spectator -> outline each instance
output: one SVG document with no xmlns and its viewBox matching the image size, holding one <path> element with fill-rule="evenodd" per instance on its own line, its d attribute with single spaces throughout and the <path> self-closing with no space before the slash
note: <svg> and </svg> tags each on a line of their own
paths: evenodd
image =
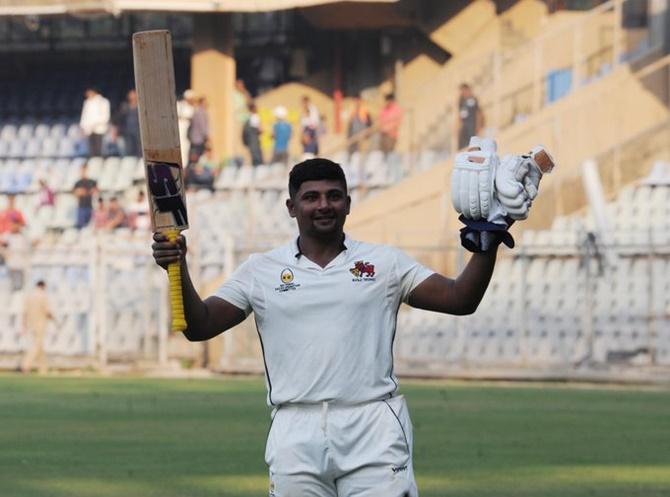
<svg viewBox="0 0 670 497">
<path fill-rule="evenodd" d="M 123 156 L 130 156 L 139 157 L 142 155 L 137 94 L 135 88 L 128 91 L 126 99 L 121 105 L 114 119 L 115 127 L 118 135 L 122 136 L 123 142 Z"/>
<path fill-rule="evenodd" d="M 108 217 L 107 209 L 103 198 L 99 197 L 97 201 L 97 205 L 95 210 L 92 215 L 94 229 L 99 230 L 104 228 L 106 224 Z"/>
<path fill-rule="evenodd" d="M 23 286 L 25 270 L 28 262 L 29 241 L 22 231 L 26 224 L 25 218 L 21 210 L 15 207 L 15 195 L 11 194 L 8 197 L 8 206 L 2 211 L 0 211 L 0 248 L 2 248 L 2 259 L 8 271 L 12 286 L 13 291 L 20 290 Z"/>
<path fill-rule="evenodd" d="M 477 98 L 474 95 L 470 86 L 466 83 L 461 83 L 460 88 L 459 102 L 458 147 L 459 150 L 467 147 L 472 136 L 479 136 L 484 126 L 484 116 L 479 106 Z"/>
<path fill-rule="evenodd" d="M 208 144 L 205 148 L 205 150 L 203 154 L 200 158 L 198 162 L 210 170 L 215 178 L 219 175 L 223 167 L 223 163 L 215 158 L 212 147 Z"/>
<path fill-rule="evenodd" d="M 305 95 L 302 98 L 302 115 L 300 121 L 302 137 L 303 151 L 304 155 L 313 156 L 318 155 L 319 151 L 320 117 L 318 110 L 314 104 L 310 100 L 309 96 Z"/>
<path fill-rule="evenodd" d="M 129 220 L 130 228 L 149 231 L 151 227 L 151 222 L 149 214 L 149 207 L 144 190 L 139 190 L 136 200 L 128 206 Z"/>
<path fill-rule="evenodd" d="M 214 181 L 215 177 L 210 167 L 206 166 L 203 160 L 204 154 L 197 163 L 189 168 L 188 183 L 187 181 L 188 187 L 196 190 L 205 189 L 214 190 Z"/>
<path fill-rule="evenodd" d="M 360 96 L 356 96 L 354 102 L 354 107 L 350 116 L 349 121 L 347 134 L 349 139 L 356 137 L 365 130 L 371 127 L 372 121 L 370 113 L 362 98 Z M 349 155 L 359 150 L 359 146 L 361 141 L 360 138 L 350 142 L 349 149 Z"/>
<path fill-rule="evenodd" d="M 192 89 L 187 89 L 183 94 L 183 98 L 177 102 L 177 109 L 179 133 L 182 156 L 182 164 L 184 165 L 188 164 L 190 144 L 188 136 L 190 126 L 194 111 L 194 106 L 196 102 L 196 94 Z"/>
<path fill-rule="evenodd" d="M 97 182 L 94 180 L 87 177 L 87 166 L 85 163 L 81 169 L 81 178 L 75 183 L 73 191 L 77 199 L 78 203 L 76 213 L 76 221 L 75 226 L 77 229 L 81 229 L 87 226 L 91 220 L 93 208 L 92 203 L 93 195 L 98 194 Z"/>
<path fill-rule="evenodd" d="M 10 232 L 5 234 L 0 241 L 0 247 L 2 247 L 2 257 L 11 282 L 11 287 L 13 291 L 17 291 L 23 288 L 24 282 L 24 276 L 28 266 L 29 260 L 30 243 L 27 237 L 22 231 L 19 223 L 13 223 Z"/>
<path fill-rule="evenodd" d="M 287 112 L 286 108 L 282 106 L 275 107 L 274 113 L 276 120 L 273 126 L 273 130 L 272 134 L 274 141 L 274 145 L 272 163 L 282 163 L 286 165 L 288 162 L 289 157 L 288 150 L 290 140 L 292 133 L 292 126 L 287 120 Z"/>
<path fill-rule="evenodd" d="M 396 146 L 399 133 L 399 129 L 402 121 L 402 110 L 396 101 L 394 93 L 388 93 L 385 98 L 385 104 L 379 116 L 379 122 L 381 134 L 381 148 L 385 155 L 393 152 Z"/>
<path fill-rule="evenodd" d="M 88 139 L 88 156 L 101 156 L 103 138 L 109 129 L 110 113 L 110 102 L 93 87 L 88 87 L 85 92 L 85 100 L 83 104 L 80 122 L 80 127 L 83 133 Z"/>
<path fill-rule="evenodd" d="M 237 79 L 235 85 L 233 92 L 233 107 L 234 127 L 235 139 L 233 143 L 234 148 L 233 153 L 234 160 L 243 164 L 244 146 L 241 138 L 243 128 L 249 116 L 248 106 L 253 100 L 251 95 L 242 79 Z"/>
<path fill-rule="evenodd" d="M 55 195 L 53 189 L 50 187 L 45 179 L 39 179 L 38 202 L 38 209 L 45 206 L 55 206 Z"/>
<path fill-rule="evenodd" d="M 200 96 L 195 96 L 194 99 L 196 103 L 190 125 L 188 131 L 188 138 L 190 143 L 189 152 L 189 159 L 188 164 L 195 164 L 202 154 L 209 139 L 209 120 L 206 108 L 207 104 L 206 99 Z"/>
<path fill-rule="evenodd" d="M 243 126 L 246 122 L 249 116 L 248 106 L 253 100 L 250 93 L 247 89 L 243 80 L 237 78 L 235 85 L 233 96 L 234 113 L 235 119 L 239 126 Z"/>
<path fill-rule="evenodd" d="M 109 200 L 107 211 L 107 219 L 104 227 L 107 229 L 112 230 L 120 228 L 128 227 L 128 221 L 126 213 L 115 196 L 111 196 Z"/>
<path fill-rule="evenodd" d="M 261 120 L 258 114 L 256 104 L 252 102 L 248 105 L 249 116 L 243 128 L 242 135 L 243 144 L 248 148 L 253 166 L 257 166 L 263 164 L 263 160 L 260 140 L 260 136 L 262 133 Z"/>
<path fill-rule="evenodd" d="M 16 232 L 22 230 L 26 225 L 25 218 L 21 210 L 15 206 L 16 195 L 12 194 L 7 195 L 8 203 L 7 207 L 0 212 L 0 235 Z"/>
<path fill-rule="evenodd" d="M 48 371 L 48 363 L 44 348 L 44 341 L 48 321 L 55 319 L 52 311 L 52 307 L 46 289 L 46 283 L 41 280 L 36 283 L 35 288 L 24 297 L 23 308 L 22 334 L 31 334 L 31 341 L 21 362 L 20 370 L 24 373 L 29 373 L 32 369 L 34 362 L 37 360 L 38 374 L 46 374 Z"/>
</svg>

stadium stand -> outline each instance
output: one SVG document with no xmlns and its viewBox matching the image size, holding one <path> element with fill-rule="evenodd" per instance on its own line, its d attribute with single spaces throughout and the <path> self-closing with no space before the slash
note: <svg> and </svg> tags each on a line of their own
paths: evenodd
<svg viewBox="0 0 670 497">
<path fill-rule="evenodd" d="M 504 149 L 522 150 L 529 140 L 551 138 L 561 154 L 561 168 L 575 169 L 585 157 L 597 156 L 620 140 L 629 139 L 667 119 L 667 102 L 661 101 L 657 74 L 644 68 L 658 62 L 658 47 L 648 30 L 622 31 L 615 15 L 621 2 L 608 2 L 580 15 L 547 17 L 539 2 L 519 2 L 500 13 L 491 2 L 469 2 L 466 14 L 476 14 L 481 30 L 462 30 L 465 16 L 450 18 L 430 35 L 432 42 L 450 53 L 445 64 L 408 59 L 398 79 L 406 112 L 397 152 L 387 156 L 373 147 L 350 155 L 340 143 L 329 155 L 345 168 L 355 205 L 370 205 L 377 194 L 407 184 L 407 177 L 430 173 L 453 156 L 453 124 L 458 110 L 453 103 L 457 85 L 467 79 L 473 86 L 489 119 L 488 133 L 500 134 Z M 670 167 L 664 151 L 640 182 L 640 171 L 625 177 L 611 193 L 608 208 L 614 222 L 615 266 L 610 266 L 592 240 L 593 218 L 577 204 L 558 216 L 547 216 L 549 227 L 521 232 L 517 249 L 501 259 L 479 312 L 463 318 L 401 308 L 395 350 L 400 367 L 416 373 L 442 374 L 446 367 L 517 367 L 566 369 L 645 361 L 652 366 L 670 366 L 670 261 Z M 17 194 L 17 204 L 29 220 L 26 234 L 32 243 L 26 286 L 43 277 L 57 302 L 59 322 L 50 326 L 47 350 L 62 361 L 74 357 L 83 362 L 158 359 L 164 352 L 166 333 L 165 277 L 150 260 L 148 232 L 123 229 L 108 233 L 74 229 L 76 199 L 71 193 L 84 161 L 105 199 L 115 194 L 130 203 L 143 183 L 143 162 L 136 157 L 88 157 L 78 124 L 84 81 L 98 81 L 114 107 L 121 101 L 131 78 L 129 67 L 112 70 L 94 62 L 83 73 L 80 68 L 58 75 L 51 83 L 0 81 L 0 209 L 8 192 Z M 229 273 L 249 252 L 290 238 L 296 230 L 285 209 L 287 166 L 272 163 L 254 168 L 230 161 L 216 178 L 213 190 L 191 191 L 188 198 L 192 227 L 187 233 L 194 279 L 202 289 Z M 9 366 L 26 344 L 20 334 L 21 292 L 12 290 L 6 268 L 0 266 L 0 299 L 8 304 L 0 309 L 0 364 Z M 620 134 L 608 127 L 616 118 L 606 111 L 619 93 L 627 95 L 639 110 Z M 38 207 L 38 180 L 45 177 L 56 194 L 55 205 Z M 456 37 L 453 32 L 502 32 L 506 40 L 502 50 L 497 37 Z M 578 111 L 586 108 L 602 125 L 602 133 L 596 135 L 596 125 Z M 235 358 L 230 355 L 213 367 L 235 369 Z M 434 210 L 425 209 L 418 218 L 434 220 Z M 445 250 L 444 239 L 423 246 Z M 589 127 L 595 136 L 589 143 L 582 139 Z M 436 186 L 443 203 L 446 181 Z M 277 88 L 271 98 L 280 98 L 282 88 Z M 414 249 L 404 238 L 397 244 Z M 583 47 L 571 45 L 582 37 Z"/>
</svg>

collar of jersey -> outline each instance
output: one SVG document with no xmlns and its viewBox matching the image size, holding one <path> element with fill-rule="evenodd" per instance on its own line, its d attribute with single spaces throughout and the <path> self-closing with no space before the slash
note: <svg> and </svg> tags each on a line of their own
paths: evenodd
<svg viewBox="0 0 670 497">
<path fill-rule="evenodd" d="M 292 247 L 292 251 L 296 260 L 300 260 L 301 256 L 304 255 L 300 247 L 299 240 L 299 236 L 293 240 Z M 350 237 L 345 233 L 341 245 L 341 251 L 347 251 L 352 245 L 352 241 Z M 339 255 L 333 260 L 334 261 L 339 258 Z"/>
</svg>

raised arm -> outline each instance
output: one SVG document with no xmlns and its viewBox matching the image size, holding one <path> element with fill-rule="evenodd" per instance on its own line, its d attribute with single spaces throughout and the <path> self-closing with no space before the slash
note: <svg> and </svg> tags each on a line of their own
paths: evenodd
<svg viewBox="0 0 670 497">
<path fill-rule="evenodd" d="M 473 254 L 463 271 L 455 280 L 436 273 L 429 277 L 417 286 L 411 293 L 408 300 L 409 305 L 416 308 L 457 315 L 465 315 L 474 313 L 483 297 L 491 279 L 496 259 L 497 247 L 489 251 Z"/>
<path fill-rule="evenodd" d="M 186 242 L 184 237 L 180 235 L 175 243 L 168 241 L 167 237 L 161 233 L 155 233 L 152 247 L 154 259 L 158 265 L 166 269 L 169 263 L 180 261 L 181 267 L 184 309 L 187 327 L 183 332 L 189 341 L 204 341 L 216 336 L 242 322 L 246 316 L 243 310 L 220 298 L 211 296 L 203 301 L 198 294 L 192 283 L 185 258 L 186 252 Z"/>
</svg>

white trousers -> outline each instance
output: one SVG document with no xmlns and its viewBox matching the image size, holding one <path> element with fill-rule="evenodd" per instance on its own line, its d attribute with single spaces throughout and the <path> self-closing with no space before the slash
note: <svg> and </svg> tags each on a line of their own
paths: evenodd
<svg viewBox="0 0 670 497">
<path fill-rule="evenodd" d="M 275 409 L 267 440 L 265 457 L 270 473 L 270 497 L 418 497 L 412 466 L 412 428 L 404 396 L 398 396 L 389 399 L 354 405 L 345 405 L 332 403 L 314 404 L 286 404 Z"/>
</svg>

